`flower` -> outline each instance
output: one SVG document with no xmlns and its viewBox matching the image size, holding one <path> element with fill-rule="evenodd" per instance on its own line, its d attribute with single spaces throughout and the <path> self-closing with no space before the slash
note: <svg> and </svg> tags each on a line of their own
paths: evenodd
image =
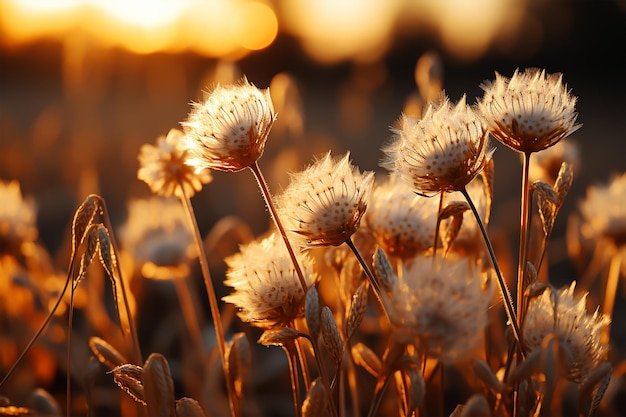
<svg viewBox="0 0 626 417">
<path fill-rule="evenodd" d="M 131 200 L 128 205 L 128 214 L 126 222 L 123 226 L 120 234 L 122 246 L 127 252 L 131 253 L 134 261 L 140 266 L 142 274 L 145 278 L 162 279 L 180 278 L 188 276 L 189 270 L 189 262 L 196 256 L 193 244 L 193 236 L 188 226 L 188 221 L 180 202 L 173 198 L 153 197 L 149 199 L 139 199 Z"/>
<path fill-rule="evenodd" d="M 342 159 L 334 160 L 329 152 L 302 172 L 292 174 L 290 183 L 276 202 L 278 213 L 287 230 L 294 232 L 296 239 L 302 239 L 307 246 L 337 246 L 347 241 L 359 227 L 361 219 L 367 208 L 367 202 L 373 186 L 374 172 L 361 173 L 351 164 L 348 151 Z"/>
<path fill-rule="evenodd" d="M 177 129 L 170 129 L 167 135 L 158 137 L 156 146 L 145 144 L 141 147 L 138 158 L 141 166 L 137 173 L 138 179 L 142 180 L 148 184 L 153 192 L 166 197 L 173 195 L 180 197 L 183 195 L 181 185 L 184 189 L 184 195 L 191 197 L 196 192 L 200 191 L 203 185 L 212 181 L 212 175 L 208 169 L 204 169 L 194 172 L 194 169 L 184 163 L 189 153 L 184 144 L 184 133 Z"/>
<path fill-rule="evenodd" d="M 415 194 L 409 186 L 395 175 L 390 175 L 385 182 L 375 185 L 369 202 L 365 220 L 366 227 L 376 238 L 379 244 L 388 255 L 407 260 L 422 252 L 426 252 L 433 247 L 438 208 L 438 199 L 428 198 Z"/>
<path fill-rule="evenodd" d="M 548 288 L 540 296 L 530 299 L 528 308 L 522 328 L 524 345 L 532 352 L 533 349 L 540 348 L 545 337 L 551 334 L 557 335 L 561 348 L 568 350 L 573 360 L 571 367 L 568 371 L 567 378 L 575 382 L 581 382 L 603 359 L 608 349 L 606 344 L 601 343 L 600 337 L 603 327 L 610 323 L 608 316 L 599 313 L 598 309 L 592 314 L 588 314 L 586 307 L 586 293 L 576 299 L 574 295 L 575 281 L 570 286 L 554 292 Z"/>
<path fill-rule="evenodd" d="M 255 241 L 241 246 L 239 252 L 225 259 L 228 268 L 227 277 L 224 284 L 233 288 L 233 292 L 222 299 L 233 304 L 238 307 L 238 316 L 244 321 L 262 328 L 273 328 L 288 324 L 295 319 L 303 316 L 303 307 L 305 294 L 287 249 L 280 235 L 273 233 L 264 239 Z M 299 253 L 297 257 L 307 284 L 308 289 L 319 279 L 313 268 L 313 260 L 305 253 Z"/>
<path fill-rule="evenodd" d="M 626 245 L 626 214 L 623 209 L 626 203 L 626 172 L 621 175 L 614 177 L 610 183 L 606 185 L 591 186 L 587 190 L 587 194 L 585 199 L 580 205 L 580 209 L 583 219 L 583 223 L 581 227 L 581 232 L 584 238 L 589 239 L 596 242 L 601 241 L 608 242 L 613 248 L 618 249 Z"/>
<path fill-rule="evenodd" d="M 510 79 L 502 76 L 496 72 L 496 81 L 485 81 L 481 86 L 485 93 L 478 105 L 489 126 L 492 135 L 506 146 L 523 153 L 536 152 L 548 148 L 577 130 L 582 125 L 576 124 L 577 114 L 575 110 L 576 97 L 571 95 L 562 81 L 562 73 L 546 75 L 545 70 L 532 68 L 522 72 L 516 70 Z"/>
<path fill-rule="evenodd" d="M 449 256 L 445 258 L 438 254 L 435 259 L 419 255 L 406 266 L 402 276 L 391 291 L 387 310 L 393 327 L 395 336 L 410 341 L 417 340 L 419 349 L 423 349 L 431 356 L 437 358 L 445 363 L 454 363 L 461 360 L 480 344 L 482 331 L 488 320 L 488 308 L 492 299 L 493 289 L 486 277 L 474 263 L 465 258 Z"/>
<path fill-rule="evenodd" d="M 485 166 L 491 158 L 493 151 L 488 149 L 488 133 L 486 124 L 466 102 L 464 95 L 454 108 L 446 97 L 440 105 L 430 104 L 422 118 L 418 120 L 403 115 L 398 128 L 391 129 L 395 136 L 387 146 L 383 147 L 386 157 L 381 163 L 382 166 L 399 175 L 418 192 L 424 194 L 435 194 L 445 191 L 458 191 L 463 189 Z"/>
<path fill-rule="evenodd" d="M 19 254 L 23 243 L 33 242 L 37 239 L 38 233 L 36 222 L 36 209 L 34 201 L 29 198 L 23 198 L 18 181 L 14 180 L 9 182 L 0 181 L 0 225 L 0 253 L 8 253 Z"/>
<path fill-rule="evenodd" d="M 197 169 L 208 168 L 223 171 L 239 171 L 253 165 L 262 155 L 269 132 L 276 119 L 270 95 L 269 89 L 260 90 L 243 78 L 239 84 L 223 86 L 219 85 L 208 95 L 203 103 L 194 103 L 192 110 L 182 125 L 187 136 L 186 141 L 191 153 L 187 163 Z"/>
</svg>

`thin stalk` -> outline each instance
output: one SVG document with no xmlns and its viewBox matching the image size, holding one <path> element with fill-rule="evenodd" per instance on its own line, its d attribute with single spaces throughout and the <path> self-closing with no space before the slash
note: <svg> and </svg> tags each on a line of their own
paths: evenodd
<svg viewBox="0 0 626 417">
<path fill-rule="evenodd" d="M 377 281 L 373 273 L 369 267 L 352 241 L 351 237 L 349 237 L 345 242 L 352 251 L 356 257 L 362 268 L 369 280 L 371 285 L 374 290 L 374 293 L 384 313 L 387 320 L 389 320 L 389 316 L 382 298 L 382 293 Z"/>
<path fill-rule="evenodd" d="M 375 417 L 376 413 L 379 408 L 387 388 L 391 380 L 392 374 L 387 373 L 384 378 L 383 384 L 379 387 L 379 385 L 381 384 L 377 384 L 377 388 L 374 399 L 371 404 L 370 409 L 368 413 L 368 417 Z M 380 379 L 379 382 L 380 383 Z"/>
<path fill-rule="evenodd" d="M 523 356 L 521 340 L 521 334 L 515 313 L 510 293 L 501 272 L 493 247 L 481 218 L 466 188 L 459 191 L 464 195 L 475 217 L 481 231 L 493 264 L 496 273 L 501 294 L 503 299 L 508 320 L 511 324 L 516 341 Z"/>
<path fill-rule="evenodd" d="M 313 349 L 313 352 L 316 363 L 316 365 L 327 395 L 328 404 L 331 411 L 332 417 L 338 417 L 336 403 L 333 397 L 328 375 L 327 376 L 326 370 L 321 361 L 321 356 L 320 349 L 318 343 L 319 339 L 317 338 L 309 337 L 308 339 L 310 342 Z"/>
<path fill-rule="evenodd" d="M 607 277 L 604 294 L 604 299 L 602 307 L 602 313 L 612 318 L 616 293 L 619 280 L 621 261 L 621 257 L 619 253 L 616 253 L 612 256 Z M 602 331 L 601 338 L 602 343 L 608 344 L 610 339 L 610 323 L 604 327 Z"/>
<path fill-rule="evenodd" d="M 296 351 L 298 355 L 299 360 L 306 391 L 308 392 L 311 384 L 310 374 L 306 354 L 301 338 L 296 338 L 294 342 Z M 291 321 L 289 325 L 292 328 L 297 330 L 295 322 Z"/>
<path fill-rule="evenodd" d="M 285 230 L 276 211 L 270 191 L 258 164 L 255 160 L 255 163 L 249 167 L 256 179 L 271 215 L 272 218 L 284 241 L 290 256 L 304 292 L 305 295 L 308 290 L 308 288 L 301 269 Z"/>
<path fill-rule="evenodd" d="M 442 193 L 439 193 L 439 202 L 437 214 L 437 218 L 434 236 L 433 249 L 433 264 L 434 264 L 436 256 L 438 243 L 439 233 L 441 222 L 440 215 L 443 208 L 444 196 L 444 192 L 440 192 Z"/>
<path fill-rule="evenodd" d="M 205 286 L 207 291 L 213 322 L 215 328 L 217 341 L 227 388 L 230 405 L 231 416 L 235 417 L 239 416 L 239 406 L 236 394 L 233 390 L 227 364 L 226 355 L 226 347 L 224 334 L 218 302 L 213 285 L 205 252 L 203 248 L 203 243 L 193 208 L 190 200 L 185 191 L 183 184 L 179 184 L 182 195 L 180 198 L 186 211 L 192 230 Z"/>
<path fill-rule="evenodd" d="M 529 220 L 529 172 L 531 152 L 525 152 L 523 158 L 522 181 L 521 199 L 520 222 L 520 232 L 519 255 L 517 275 L 517 320 L 518 326 L 522 326 L 524 314 L 524 272 L 526 264 L 527 252 L 527 243 L 529 236 L 530 223 Z"/>
<path fill-rule="evenodd" d="M 298 362 L 295 351 L 295 344 L 291 342 L 287 342 L 282 346 L 285 351 L 287 355 L 290 375 L 294 405 L 297 417 L 301 417 L 302 414 L 299 377 L 297 369 L 297 362 Z"/>
</svg>

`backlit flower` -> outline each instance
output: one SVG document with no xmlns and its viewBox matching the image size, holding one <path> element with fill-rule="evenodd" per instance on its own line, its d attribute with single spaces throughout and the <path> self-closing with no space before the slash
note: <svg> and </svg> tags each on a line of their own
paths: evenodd
<svg viewBox="0 0 626 417">
<path fill-rule="evenodd" d="M 212 175 L 208 169 L 204 169 L 194 172 L 193 168 L 185 164 L 189 153 L 184 143 L 184 133 L 177 129 L 171 129 L 166 136 L 161 136 L 157 138 L 156 146 L 145 144 L 141 147 L 138 159 L 141 166 L 137 173 L 138 179 L 142 180 L 148 184 L 154 193 L 167 197 L 173 195 L 182 196 L 181 186 L 184 187 L 185 195 L 190 198 L 196 192 L 200 191 L 203 185 L 212 181 Z"/>
<path fill-rule="evenodd" d="M 548 288 L 541 296 L 531 299 L 529 305 L 522 328 L 524 345 L 530 350 L 540 348 L 546 335 L 555 334 L 560 343 L 560 347 L 568 350 L 573 360 L 572 365 L 567 374 L 568 379 L 580 383 L 603 359 L 608 349 L 607 345 L 602 343 L 600 338 L 602 329 L 610 323 L 610 319 L 596 310 L 593 314 L 588 314 L 586 306 L 586 293 L 579 297 L 574 296 L 575 281 L 570 286 L 556 291 L 553 295 Z"/>
<path fill-rule="evenodd" d="M 208 95 L 203 103 L 194 103 L 192 111 L 182 125 L 187 135 L 187 145 L 190 149 L 191 156 L 186 163 L 198 169 L 207 168 L 224 171 L 238 171 L 253 165 L 262 155 L 269 132 L 276 119 L 270 95 L 269 89 L 261 90 L 250 83 L 244 78 L 239 84 L 223 86 L 219 85 Z"/>
<path fill-rule="evenodd" d="M 8 182 L 0 181 L 0 253 L 12 253 L 16 254 L 21 253 L 21 244 L 28 242 L 32 242 L 36 240 L 38 235 L 38 231 L 36 225 L 36 210 L 34 201 L 29 198 L 23 198 L 18 180 Z"/>
<path fill-rule="evenodd" d="M 626 244 L 626 172 L 620 176 L 615 176 L 609 184 L 592 186 L 588 188 L 586 198 L 580 205 L 580 209 L 583 219 L 583 223 L 581 227 L 581 232 L 584 238 L 589 239 L 596 242 L 601 241 L 608 243 L 614 248 L 618 249 Z"/>
<path fill-rule="evenodd" d="M 281 196 L 277 200 L 278 213 L 286 228 L 300 238 L 309 246 L 336 246 L 345 242 L 359 227 L 361 219 L 365 212 L 374 181 L 374 172 L 360 173 L 358 168 L 352 165 L 349 159 L 349 151 L 342 159 L 334 160 L 329 151 L 324 157 L 318 160 L 304 171 L 292 174 L 290 183 Z"/>
<path fill-rule="evenodd" d="M 305 294 L 287 249 L 280 235 L 273 233 L 267 238 L 242 245 L 238 253 L 225 259 L 228 266 L 227 278 L 223 283 L 235 290 L 222 299 L 233 304 L 238 307 L 238 314 L 241 319 L 262 328 L 270 328 L 288 324 L 293 320 L 303 316 L 303 309 Z M 314 284 L 318 278 L 313 269 L 313 260 L 305 253 L 298 253 L 298 259 L 308 288 Z"/>
<path fill-rule="evenodd" d="M 405 260 L 427 251 L 433 247 L 439 200 L 435 198 L 428 198 L 418 195 L 404 182 L 392 174 L 383 182 L 375 185 L 365 217 L 365 223 L 367 228 L 376 238 L 379 244 L 388 255 L 398 257 Z"/>
<path fill-rule="evenodd" d="M 523 153 L 535 152 L 548 148 L 577 130 L 582 125 L 576 124 L 577 114 L 575 110 L 576 97 L 571 95 L 562 81 L 562 73 L 546 75 L 545 70 L 532 68 L 522 72 L 516 70 L 510 79 L 497 73 L 495 81 L 486 81 L 480 86 L 485 92 L 483 98 L 479 102 L 479 108 L 489 124 L 489 128 L 493 136 L 508 147 Z"/>
<path fill-rule="evenodd" d="M 400 176 L 418 192 L 422 194 L 436 194 L 440 192 L 462 190 L 485 166 L 491 158 L 493 151 L 488 148 L 488 131 L 485 123 L 466 102 L 464 97 L 454 107 L 446 97 L 440 105 L 431 104 L 421 119 L 414 119 L 403 115 L 397 128 L 392 129 L 395 135 L 393 141 L 382 149 L 386 155 L 381 165 Z"/>
<path fill-rule="evenodd" d="M 435 261 L 429 257 L 418 256 L 406 266 L 402 277 L 391 291 L 388 310 L 395 336 L 403 339 L 407 342 L 416 341 L 418 348 L 423 349 L 431 356 L 439 359 L 446 363 L 453 363 L 462 359 L 480 344 L 482 339 L 481 334 L 487 323 L 489 305 L 492 299 L 492 287 L 478 267 L 466 258 L 444 257 L 437 255 Z"/>
<path fill-rule="evenodd" d="M 152 198 L 131 200 L 128 205 L 128 213 L 126 222 L 123 226 L 120 234 L 122 247 L 131 254 L 134 261 L 141 270 L 143 276 L 147 278 L 160 279 L 168 279 L 180 277 L 186 277 L 189 272 L 189 261 L 195 257 L 193 238 L 188 226 L 188 220 L 178 199 L 154 197 Z"/>
</svg>

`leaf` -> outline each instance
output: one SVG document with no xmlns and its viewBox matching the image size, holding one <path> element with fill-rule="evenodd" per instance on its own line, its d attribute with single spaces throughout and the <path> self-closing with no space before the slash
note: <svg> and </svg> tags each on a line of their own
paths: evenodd
<svg viewBox="0 0 626 417">
<path fill-rule="evenodd" d="M 143 382 L 145 399 L 149 417 L 176 417 L 175 409 L 174 386 L 170 371 L 169 365 L 166 359 L 162 354 L 156 353 L 152 353 L 145 362 L 143 370 Z"/>
</svg>

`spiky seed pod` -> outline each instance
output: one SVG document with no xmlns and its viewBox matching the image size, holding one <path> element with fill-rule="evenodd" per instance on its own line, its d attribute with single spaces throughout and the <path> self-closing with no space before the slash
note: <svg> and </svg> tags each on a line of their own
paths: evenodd
<svg viewBox="0 0 626 417">
<path fill-rule="evenodd" d="M 330 151 L 303 171 L 292 174 L 290 183 L 276 201 L 279 216 L 283 220 L 286 229 L 292 232 L 300 245 L 309 247 L 341 245 L 359 229 L 361 219 L 365 212 L 374 181 L 374 172 L 360 173 L 359 169 L 351 164 L 349 151 L 339 160 L 332 159 Z"/>
<path fill-rule="evenodd" d="M 190 156 L 187 160 L 187 164 L 199 170 L 208 168 L 223 171 L 239 171 L 253 165 L 262 155 L 270 130 L 276 119 L 269 89 L 260 90 L 244 78 L 237 84 L 223 86 L 219 85 L 209 93 L 203 103 L 195 103 L 187 119 L 182 124 L 186 136 L 185 145 L 189 151 Z"/>
<path fill-rule="evenodd" d="M 167 135 L 159 136 L 156 141 L 156 146 L 149 144 L 145 144 L 140 148 L 139 159 L 140 167 L 137 173 L 137 177 L 148 184 L 152 192 L 167 197 L 174 195 L 178 197 L 191 197 L 197 192 L 201 190 L 203 185 L 211 182 L 213 178 L 209 169 L 196 170 L 185 163 L 190 156 L 184 140 L 185 134 L 177 129 L 170 129 Z"/>
<path fill-rule="evenodd" d="M 417 192 L 426 195 L 433 195 L 446 191 L 460 191 L 483 169 L 491 158 L 493 150 L 489 148 L 489 135 L 486 123 L 467 103 L 464 95 L 454 107 L 445 96 L 441 104 L 431 104 L 422 118 L 418 120 L 403 116 L 400 120 L 399 127 L 392 129 L 395 138 L 382 149 L 386 155 L 380 164 L 399 176 Z"/>
<path fill-rule="evenodd" d="M 512 149 L 524 153 L 537 152 L 552 146 L 578 129 L 582 125 L 576 124 L 577 114 L 575 110 L 576 97 L 571 95 L 562 81 L 562 74 L 546 74 L 545 70 L 530 68 L 522 72 L 516 70 L 510 79 L 497 73 L 495 81 L 486 81 L 480 86 L 484 91 L 484 96 L 479 102 L 479 109 L 487 121 L 491 134 L 498 140 Z"/>
</svg>

